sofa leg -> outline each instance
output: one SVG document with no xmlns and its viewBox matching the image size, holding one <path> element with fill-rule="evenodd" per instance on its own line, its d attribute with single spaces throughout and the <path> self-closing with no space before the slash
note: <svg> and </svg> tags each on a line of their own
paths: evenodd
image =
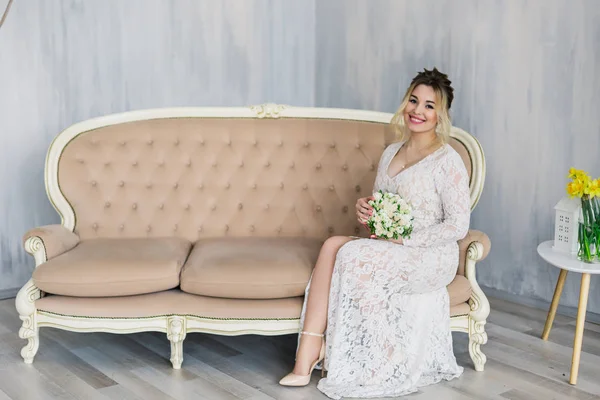
<svg viewBox="0 0 600 400">
<path fill-rule="evenodd" d="M 15 302 L 17 311 L 22 322 L 22 326 L 19 330 L 19 338 L 28 340 L 27 345 L 22 348 L 21 354 L 26 364 L 31 364 L 38 350 L 39 344 L 39 332 L 36 320 L 36 316 L 35 301 L 41 297 L 41 291 L 34 285 L 31 278 L 21 289 L 18 293 Z"/>
<path fill-rule="evenodd" d="M 470 325 L 469 334 L 469 353 L 474 365 L 476 371 L 482 372 L 487 359 L 485 355 L 481 349 L 481 345 L 487 344 L 487 334 L 484 327 L 486 321 L 476 321 L 471 318 L 469 320 Z"/>
<path fill-rule="evenodd" d="M 170 360 L 174 369 L 180 369 L 183 361 L 183 342 L 186 336 L 186 321 L 184 317 L 174 316 L 168 318 L 167 337 L 171 345 L 171 356 Z"/>
</svg>

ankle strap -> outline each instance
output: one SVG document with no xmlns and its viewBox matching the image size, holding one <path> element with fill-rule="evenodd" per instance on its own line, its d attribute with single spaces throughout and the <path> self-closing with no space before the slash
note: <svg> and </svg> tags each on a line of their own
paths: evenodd
<svg viewBox="0 0 600 400">
<path fill-rule="evenodd" d="M 324 334 L 319 334 L 310 332 L 302 331 L 301 334 L 312 336 L 320 337 L 324 337 Z"/>
</svg>

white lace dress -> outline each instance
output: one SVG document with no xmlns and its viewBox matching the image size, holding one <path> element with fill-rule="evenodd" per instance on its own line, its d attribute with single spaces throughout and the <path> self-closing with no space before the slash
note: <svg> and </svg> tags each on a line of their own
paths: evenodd
<svg viewBox="0 0 600 400">
<path fill-rule="evenodd" d="M 456 274 L 459 257 L 457 241 L 465 236 L 469 228 L 470 204 L 467 171 L 458 153 L 447 144 L 419 162 L 391 178 L 387 173 L 390 161 L 402 146 L 402 142 L 391 144 L 382 154 L 373 191 L 397 192 L 412 204 L 415 218 L 412 236 L 402 245 L 383 240 L 359 239 L 348 242 L 338 252 L 331 282 L 326 337 L 326 368 L 329 374 L 318 382 L 318 389 L 331 398 L 352 397 L 388 397 L 404 395 L 416 391 L 419 387 L 459 377 L 464 369 L 457 365 L 453 350 L 449 316 L 449 296 L 446 288 Z M 306 305 L 305 301 L 300 322 L 303 326 Z M 306 290 L 306 300 L 310 287 L 310 281 Z"/>
</svg>

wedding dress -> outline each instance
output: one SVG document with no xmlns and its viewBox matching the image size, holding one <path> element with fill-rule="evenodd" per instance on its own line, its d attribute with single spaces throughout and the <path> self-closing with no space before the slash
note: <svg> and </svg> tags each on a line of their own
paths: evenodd
<svg viewBox="0 0 600 400">
<path fill-rule="evenodd" d="M 450 145 L 445 145 L 416 164 L 391 177 L 387 174 L 389 164 L 404 143 L 398 142 L 387 147 L 380 161 L 373 191 L 396 192 L 412 204 L 414 219 L 414 229 L 410 239 L 405 239 L 403 245 L 383 240 L 357 239 L 347 242 L 337 253 L 329 295 L 325 365 L 328 377 L 319 380 L 318 389 L 331 398 L 352 397 L 390 397 L 408 394 L 423 386 L 459 377 L 464 369 L 458 366 L 453 351 L 449 314 L 449 297 L 446 287 L 455 277 L 459 259 L 457 241 L 467 234 L 470 216 L 470 202 L 467 171 L 459 154 Z M 303 326 L 307 299 L 311 287 L 308 283 L 300 324 Z"/>
</svg>

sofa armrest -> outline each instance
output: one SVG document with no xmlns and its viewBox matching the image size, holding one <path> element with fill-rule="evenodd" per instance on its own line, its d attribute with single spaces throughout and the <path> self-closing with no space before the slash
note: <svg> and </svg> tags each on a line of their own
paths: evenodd
<svg viewBox="0 0 600 400">
<path fill-rule="evenodd" d="M 491 248 L 491 243 L 489 237 L 484 233 L 480 231 L 476 230 L 469 230 L 466 236 L 462 239 L 458 241 L 459 247 L 459 261 L 458 274 L 465 276 L 465 269 L 466 263 L 468 256 L 468 251 L 469 247 L 472 243 L 476 242 L 480 243 L 482 247 L 481 251 L 476 251 L 478 252 L 474 256 L 479 257 L 473 261 L 480 261 L 486 258 Z"/>
<path fill-rule="evenodd" d="M 23 244 L 25 249 L 29 254 L 33 255 L 36 261 L 36 267 L 42 263 L 68 251 L 75 247 L 80 241 L 79 236 L 61 225 L 56 224 L 41 226 L 30 230 L 23 236 Z"/>
</svg>

